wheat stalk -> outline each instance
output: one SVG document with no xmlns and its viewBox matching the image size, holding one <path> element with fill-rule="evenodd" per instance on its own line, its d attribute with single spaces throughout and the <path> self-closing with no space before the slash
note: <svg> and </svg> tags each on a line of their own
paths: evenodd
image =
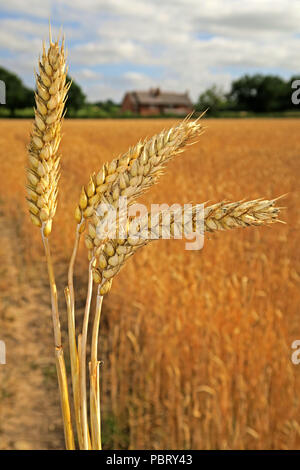
<svg viewBox="0 0 300 470">
<path fill-rule="evenodd" d="M 94 448 L 101 449 L 101 441 L 99 370 L 99 363 L 97 359 L 97 348 L 101 310 L 103 296 L 109 292 L 114 277 L 124 265 L 127 259 L 133 255 L 137 250 L 154 239 L 159 239 L 166 233 L 172 237 L 183 234 L 187 235 L 199 233 L 199 205 L 186 209 L 182 218 L 181 210 L 172 212 L 168 211 L 152 218 L 151 214 L 147 214 L 131 221 L 127 219 L 121 238 L 105 240 L 102 244 L 97 242 L 97 219 L 100 226 L 103 219 L 95 212 L 93 216 L 93 223 L 89 227 L 89 233 L 86 237 L 86 243 L 89 251 L 90 267 L 89 275 L 93 274 L 93 279 L 98 286 L 96 311 L 94 320 L 90 372 L 90 398 L 91 424 Z M 211 232 L 236 228 L 270 224 L 278 221 L 280 208 L 275 205 L 279 198 L 271 200 L 258 199 L 250 201 L 239 201 L 234 203 L 222 202 L 205 208 L 201 214 L 202 220 L 201 232 Z M 170 216 L 165 219 L 164 214 Z"/>
<path fill-rule="evenodd" d="M 56 212 L 59 175 L 59 161 L 58 150 L 61 138 L 61 124 L 65 101 L 69 85 L 66 85 L 66 66 L 64 48 L 64 39 L 59 46 L 59 40 L 52 42 L 50 30 L 50 44 L 47 51 L 43 42 L 43 52 L 39 62 L 39 72 L 36 76 L 35 111 L 35 120 L 28 149 L 27 190 L 27 198 L 31 220 L 35 226 L 40 227 L 47 263 L 50 286 L 54 335 L 56 365 L 60 391 L 62 411 L 64 423 L 64 430 L 67 449 L 74 449 L 75 447 L 71 420 L 67 379 L 62 345 L 56 285 L 48 238 L 51 232 L 53 218 Z"/>
<path fill-rule="evenodd" d="M 91 348 L 90 377 L 90 405 L 92 440 L 93 449 L 102 450 L 101 435 L 101 424 L 100 401 L 100 384 L 99 369 L 100 363 L 97 358 L 98 350 L 98 338 L 103 297 L 100 292 L 100 288 L 98 288 L 95 314 L 93 326 Z"/>
<path fill-rule="evenodd" d="M 104 165 L 97 175 L 92 174 L 86 188 L 82 188 L 78 206 L 75 211 L 75 218 L 77 222 L 75 241 L 68 272 L 68 287 L 70 295 L 70 301 L 71 316 L 74 317 L 75 305 L 73 279 L 74 266 L 81 234 L 84 230 L 86 219 L 90 218 L 94 212 L 101 203 L 110 203 L 117 208 L 120 196 L 126 196 L 130 204 L 143 192 L 155 183 L 160 175 L 166 163 L 173 157 L 183 151 L 184 146 L 193 142 L 194 138 L 202 133 L 203 129 L 199 122 L 200 118 L 190 122 L 189 117 L 180 124 L 149 139 L 139 143 L 122 156 Z M 82 330 L 80 358 L 80 397 L 81 419 L 84 449 L 88 444 L 87 408 L 86 397 L 86 347 L 93 279 L 92 264 L 90 263 L 88 273 L 88 292 Z M 93 420 L 92 424 L 98 429 L 92 428 L 92 439 L 101 446 L 100 431 L 100 424 Z M 97 389 L 92 389 L 90 397 L 92 407 L 100 408 Z M 96 359 L 93 360 L 92 375 L 90 369 L 90 381 L 96 386 L 97 381 L 94 377 L 98 374 L 95 367 Z M 89 223 L 89 231 L 93 230 L 92 222 Z"/>
</svg>

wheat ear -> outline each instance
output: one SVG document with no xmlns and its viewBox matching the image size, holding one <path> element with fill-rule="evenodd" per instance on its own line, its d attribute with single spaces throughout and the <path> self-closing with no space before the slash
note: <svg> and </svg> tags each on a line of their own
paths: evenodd
<svg viewBox="0 0 300 470">
<path fill-rule="evenodd" d="M 164 168 L 168 161 L 183 151 L 185 146 L 195 142 L 195 138 L 200 136 L 203 132 L 203 127 L 200 123 L 200 118 L 191 122 L 188 117 L 177 126 L 154 136 L 150 139 L 142 143 L 140 142 L 134 147 L 130 148 L 126 154 L 110 163 L 106 163 L 97 175 L 92 175 L 86 188 L 82 188 L 79 203 L 75 211 L 75 215 L 77 222 L 82 224 L 85 218 L 89 218 L 89 230 L 94 234 L 95 228 L 95 224 L 92 216 L 97 208 L 102 203 L 108 204 L 118 210 L 119 196 L 127 197 L 127 204 L 130 205 L 145 191 L 156 183 Z M 91 252 L 89 256 L 91 260 Z"/>
<path fill-rule="evenodd" d="M 64 358 L 61 339 L 61 333 L 58 306 L 56 285 L 48 238 L 51 232 L 53 218 L 56 210 L 59 174 L 59 162 L 58 149 L 61 138 L 61 124 L 65 101 L 68 89 L 66 82 L 66 66 L 64 48 L 64 41 L 59 45 L 58 41 L 52 42 L 50 31 L 50 44 L 47 52 L 44 43 L 42 56 L 39 62 L 39 72 L 36 76 L 35 111 L 35 119 L 28 149 L 27 190 L 27 198 L 31 220 L 36 226 L 40 227 L 46 256 L 50 286 L 55 347 L 56 364 L 60 393 L 66 445 L 67 449 L 75 449 L 71 419 L 68 388 Z"/>
<path fill-rule="evenodd" d="M 79 203 L 75 210 L 75 218 L 78 224 L 82 223 L 83 219 L 89 218 L 93 215 L 94 211 L 101 202 L 110 204 L 116 207 L 118 202 L 119 196 L 126 196 L 130 205 L 140 195 L 157 181 L 168 161 L 183 151 L 184 147 L 190 143 L 195 142 L 195 138 L 199 136 L 203 131 L 203 126 L 200 124 L 199 119 L 192 121 L 188 117 L 177 126 L 164 131 L 143 142 L 138 142 L 137 145 L 129 149 L 124 155 L 105 164 L 99 172 L 91 176 L 87 186 L 82 188 Z"/>
<path fill-rule="evenodd" d="M 107 241 L 102 245 L 98 246 L 94 244 L 96 237 L 96 232 L 90 233 L 87 237 L 87 245 L 92 254 L 93 276 L 96 283 L 100 284 L 100 291 L 101 295 L 106 294 L 110 289 L 114 277 L 119 271 L 127 259 L 133 255 L 140 247 L 144 246 L 154 239 L 160 239 L 164 233 L 170 233 L 170 238 L 173 238 L 178 233 L 183 233 L 188 234 L 185 228 L 187 227 L 194 233 L 198 226 L 199 220 L 198 206 L 194 206 L 184 214 L 184 219 L 176 217 L 176 212 L 170 214 L 170 220 L 165 226 L 163 217 L 154 217 L 154 221 L 150 214 L 139 218 L 138 222 L 134 219 L 125 226 L 125 235 L 120 239 L 112 239 Z M 203 221 L 203 232 L 212 232 L 236 228 L 269 224 L 278 221 L 278 215 L 281 209 L 275 206 L 277 199 L 269 200 L 259 199 L 245 202 L 243 201 L 232 203 L 223 202 L 204 208 Z M 95 235 L 94 240 L 91 235 Z"/>
<path fill-rule="evenodd" d="M 50 46 L 46 52 L 44 42 L 42 56 L 39 62 L 39 72 L 36 76 L 35 111 L 35 118 L 28 151 L 27 189 L 29 210 L 32 222 L 37 226 L 42 228 L 44 236 L 48 236 L 51 232 L 52 222 L 56 210 L 59 174 L 59 161 L 58 150 L 61 138 L 61 125 L 65 102 L 69 85 L 66 85 L 66 68 L 64 48 L 64 40 L 60 47 L 58 41 L 54 43 L 50 39 Z"/>
</svg>

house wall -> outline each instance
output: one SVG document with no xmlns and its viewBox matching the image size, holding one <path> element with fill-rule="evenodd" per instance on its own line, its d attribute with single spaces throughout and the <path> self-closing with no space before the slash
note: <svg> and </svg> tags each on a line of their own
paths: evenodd
<svg viewBox="0 0 300 470">
<path fill-rule="evenodd" d="M 124 98 L 122 104 L 121 108 L 123 112 L 128 111 L 130 111 L 134 113 L 138 112 L 138 110 L 136 104 L 132 98 L 130 94 L 127 93 Z"/>
<path fill-rule="evenodd" d="M 161 111 L 159 107 L 157 106 L 150 106 L 140 105 L 138 111 L 140 115 L 145 116 L 156 115 L 161 113 Z"/>
<path fill-rule="evenodd" d="M 138 112 L 143 116 L 148 116 L 162 114 L 174 114 L 183 115 L 188 114 L 193 111 L 193 107 L 177 106 L 168 107 L 152 106 L 141 106 L 140 104 Z"/>
<path fill-rule="evenodd" d="M 168 114 L 168 113 L 171 114 L 183 115 L 191 113 L 193 110 L 193 108 L 192 107 L 184 106 L 173 106 L 171 107 L 165 107 L 163 111 L 163 113 Z"/>
</svg>

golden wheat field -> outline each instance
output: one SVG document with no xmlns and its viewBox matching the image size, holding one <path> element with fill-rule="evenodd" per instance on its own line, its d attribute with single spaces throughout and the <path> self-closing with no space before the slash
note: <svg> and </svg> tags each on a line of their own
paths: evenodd
<svg viewBox="0 0 300 470">
<path fill-rule="evenodd" d="M 300 367 L 291 362 L 291 343 L 300 337 L 300 184 L 300 121 L 290 119 L 206 120 L 207 129 L 198 142 L 169 164 L 166 173 L 152 190 L 141 198 L 142 203 L 180 203 L 265 198 L 271 198 L 288 193 L 282 204 L 287 207 L 280 218 L 287 223 L 224 232 L 205 237 L 204 249 L 198 251 L 186 251 L 182 240 L 161 240 L 144 248 L 128 262 L 114 282 L 111 292 L 104 298 L 100 346 L 104 449 L 300 449 Z M 64 448 L 53 352 L 48 283 L 39 231 L 32 225 L 28 217 L 24 191 L 27 156 L 25 147 L 28 142 L 32 122 L 25 120 L 0 120 L 0 127 L 0 238 L 0 339 L 6 341 L 7 365 L 0 365 L 0 449 L 43 449 Z M 74 238 L 74 210 L 82 185 L 87 183 L 89 175 L 143 137 L 150 136 L 174 124 L 171 120 L 68 120 L 63 123 L 62 168 L 58 209 L 51 235 L 63 327 L 66 332 L 66 319 L 63 290 L 66 283 L 68 261 Z M 78 313 L 83 313 L 87 280 L 86 248 L 82 242 L 75 277 Z M 68 350 L 64 348 L 68 367 Z"/>
</svg>

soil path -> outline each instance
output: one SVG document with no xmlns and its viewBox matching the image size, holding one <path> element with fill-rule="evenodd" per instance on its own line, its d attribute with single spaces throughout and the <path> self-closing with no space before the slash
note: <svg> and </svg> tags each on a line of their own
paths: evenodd
<svg viewBox="0 0 300 470">
<path fill-rule="evenodd" d="M 0 340 L 4 341 L 6 346 L 6 365 L 0 365 L 0 449 L 55 449 L 64 448 L 58 394 L 56 379 L 55 363 L 52 357 L 53 351 L 53 342 L 51 324 L 49 292 L 46 275 L 34 274 L 35 270 L 22 267 L 22 258 L 20 238 L 12 223 L 0 213 L 0 231 L 1 235 L 0 256 Z"/>
</svg>

